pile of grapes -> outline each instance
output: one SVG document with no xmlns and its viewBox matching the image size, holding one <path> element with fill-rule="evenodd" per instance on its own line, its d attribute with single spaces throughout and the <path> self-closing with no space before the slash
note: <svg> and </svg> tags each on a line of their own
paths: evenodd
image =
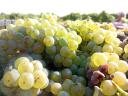
<svg viewBox="0 0 128 96">
<path fill-rule="evenodd" d="M 8 25 L 6 29 L 0 30 L 0 96 L 128 96 L 128 78 L 127 80 L 128 74 L 128 40 L 127 36 L 128 30 L 123 29 L 121 30 L 117 30 L 112 23 L 100 23 L 94 22 L 90 19 L 86 20 L 81 20 L 71 21 L 69 20 L 65 21 L 61 21 L 56 15 L 50 14 L 44 14 L 39 18 L 31 19 L 33 18 L 17 19 L 15 23 Z"/>
</svg>

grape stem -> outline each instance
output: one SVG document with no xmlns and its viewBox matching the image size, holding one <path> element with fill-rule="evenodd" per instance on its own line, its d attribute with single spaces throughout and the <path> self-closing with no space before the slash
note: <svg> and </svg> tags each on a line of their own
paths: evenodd
<svg viewBox="0 0 128 96">
<path fill-rule="evenodd" d="M 117 88 L 118 92 L 119 92 L 123 95 L 121 96 L 128 96 L 128 93 L 126 92 L 121 88 L 113 81 L 112 80 L 113 85 Z"/>
<path fill-rule="evenodd" d="M 93 96 L 102 96 L 101 90 L 98 86 L 94 86 L 94 91 Z"/>
</svg>

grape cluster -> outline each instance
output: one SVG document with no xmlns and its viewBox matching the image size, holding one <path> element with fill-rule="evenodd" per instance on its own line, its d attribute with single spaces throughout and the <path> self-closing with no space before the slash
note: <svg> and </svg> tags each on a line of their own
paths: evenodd
<svg viewBox="0 0 128 96">
<path fill-rule="evenodd" d="M 107 96 L 127 96 L 128 84 L 127 74 L 128 70 L 128 62 L 127 64 L 128 54 L 127 34 L 126 30 L 117 30 L 112 23 L 100 23 L 94 22 L 90 19 L 86 20 L 66 21 L 61 21 L 60 18 L 53 14 L 43 14 L 38 18 L 33 18 L 17 19 L 15 23 L 8 25 L 6 29 L 0 30 L 0 64 L 2 68 L 4 73 L 0 82 L 0 95 L 2 93 L 8 96 L 21 96 L 35 96 L 39 95 L 48 96 Z"/>
</svg>

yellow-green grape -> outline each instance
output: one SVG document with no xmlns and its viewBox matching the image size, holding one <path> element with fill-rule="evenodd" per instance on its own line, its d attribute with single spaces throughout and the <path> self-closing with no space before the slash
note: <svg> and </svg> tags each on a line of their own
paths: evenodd
<svg viewBox="0 0 128 96">
<path fill-rule="evenodd" d="M 112 43 L 113 45 L 118 46 L 122 43 L 121 42 L 120 39 L 116 38 L 115 37 Z"/>
<path fill-rule="evenodd" d="M 24 72 L 31 72 L 31 74 L 34 70 L 34 67 L 32 63 L 30 62 L 27 62 L 19 64 L 18 69 L 18 71 L 22 74 Z"/>
<path fill-rule="evenodd" d="M 73 40 L 69 40 L 68 43 L 68 48 L 73 51 L 76 50 L 77 50 L 78 46 L 78 45 L 77 41 Z"/>
<path fill-rule="evenodd" d="M 109 62 L 108 65 L 108 74 L 111 74 L 117 71 L 118 71 L 119 67 L 117 63 L 115 62 Z"/>
<path fill-rule="evenodd" d="M 43 42 L 46 46 L 50 46 L 54 45 L 54 41 L 55 42 L 53 37 L 49 36 L 48 36 L 44 38 Z"/>
<path fill-rule="evenodd" d="M 20 88 L 24 90 L 27 90 L 32 88 L 34 84 L 34 78 L 33 74 L 28 72 L 23 72 L 25 73 L 22 73 L 19 79 L 18 83 Z"/>
<path fill-rule="evenodd" d="M 33 74 L 34 76 L 35 82 L 33 87 L 36 88 L 38 88 L 43 89 L 47 87 L 49 83 L 48 77 L 47 77 L 46 73 L 41 70 L 36 70 L 36 72 L 35 70 Z"/>
<path fill-rule="evenodd" d="M 41 21 L 41 29 L 47 28 L 52 26 L 51 25 L 50 22 L 46 19 L 42 20 Z"/>
<path fill-rule="evenodd" d="M 38 60 L 34 60 L 30 63 L 32 63 L 34 67 L 34 71 L 37 70 L 43 70 L 43 66 L 41 62 Z"/>
<path fill-rule="evenodd" d="M 78 42 L 79 45 L 82 41 L 82 40 L 81 36 L 77 35 L 76 35 L 74 39 Z"/>
<path fill-rule="evenodd" d="M 18 19 L 15 21 L 15 25 L 18 26 L 23 26 L 24 24 L 24 20 L 22 19 Z"/>
<path fill-rule="evenodd" d="M 9 24 L 9 26 L 8 24 L 6 28 L 9 32 L 11 29 L 11 31 L 15 29 L 13 28 L 17 27 L 13 24 Z"/>
<path fill-rule="evenodd" d="M 40 34 L 40 33 L 38 29 L 34 29 L 30 34 L 30 36 L 34 39 L 38 39 L 38 37 Z"/>
<path fill-rule="evenodd" d="M 109 53 L 108 56 L 108 61 L 111 62 L 118 62 L 119 60 L 119 56 L 115 53 Z"/>
<path fill-rule="evenodd" d="M 64 91 L 60 91 L 57 96 L 70 96 L 70 94 L 68 92 Z"/>
<path fill-rule="evenodd" d="M 98 67 L 104 64 L 107 64 L 107 59 L 108 59 L 104 53 L 97 52 L 95 53 L 91 56 L 91 61 L 93 65 L 94 63 L 94 66 Z"/>
<path fill-rule="evenodd" d="M 32 35 L 30 34 L 34 31 L 34 27 L 32 26 L 28 26 L 26 29 L 27 36 L 28 35 Z"/>
<path fill-rule="evenodd" d="M 60 83 L 52 83 L 51 86 L 51 92 L 55 95 L 57 95 L 62 89 L 62 87 Z"/>
<path fill-rule="evenodd" d="M 93 41 L 97 44 L 102 44 L 104 41 L 104 36 L 100 34 L 94 34 L 93 37 Z"/>
<path fill-rule="evenodd" d="M 35 23 L 34 19 L 27 18 L 24 22 L 24 26 L 26 27 L 30 26 L 34 26 L 35 24 Z"/>
<path fill-rule="evenodd" d="M 107 52 L 112 53 L 113 51 L 113 46 L 109 44 L 104 44 L 103 48 L 102 49 L 103 52 Z"/>
<path fill-rule="evenodd" d="M 12 69 L 12 70 L 5 73 L 3 77 L 3 81 L 4 85 L 6 85 L 8 87 L 13 87 L 17 86 L 17 82 L 20 76 L 19 72 L 15 69 Z"/>
<path fill-rule="evenodd" d="M 121 86 L 120 86 L 123 90 L 127 91 L 128 89 L 128 79 L 126 79 L 125 84 Z"/>
<path fill-rule="evenodd" d="M 45 36 L 54 36 L 55 33 L 53 29 L 51 28 L 47 28 L 43 31 L 45 31 L 44 34 L 45 32 Z"/>
<path fill-rule="evenodd" d="M 114 53 L 119 54 L 117 55 L 121 55 L 123 52 L 123 48 L 119 47 L 115 47 L 114 49 Z"/>
<path fill-rule="evenodd" d="M 80 84 L 82 83 L 79 83 L 72 85 L 70 90 L 71 96 L 84 96 L 85 94 L 85 89 L 84 85 Z"/>
<path fill-rule="evenodd" d="M 117 93 L 117 89 L 113 84 L 111 80 L 105 80 L 101 82 L 100 88 L 103 94 L 108 96 L 112 96 L 115 95 L 116 91 Z"/>
<path fill-rule="evenodd" d="M 118 71 L 125 73 L 128 71 L 128 66 L 127 62 L 123 60 L 119 60 L 118 64 L 119 68 Z"/>
<path fill-rule="evenodd" d="M 30 62 L 28 58 L 26 57 L 19 57 L 21 58 L 17 58 L 15 61 L 15 68 L 18 68 L 19 65 L 25 63 L 29 63 Z"/>
<path fill-rule="evenodd" d="M 57 25 L 56 30 L 56 34 L 55 32 L 56 37 L 60 38 L 67 37 L 68 32 L 67 31 L 63 26 L 59 25 Z"/>
<path fill-rule="evenodd" d="M 113 73 L 112 76 L 113 77 L 112 80 L 119 86 L 121 86 L 125 84 L 126 79 L 126 75 L 124 73 L 120 72 L 116 71 L 118 72 Z"/>
<path fill-rule="evenodd" d="M 108 34 L 106 35 L 105 36 L 105 42 L 109 44 L 111 44 L 113 42 L 114 38 L 115 38 L 113 34 Z"/>
<path fill-rule="evenodd" d="M 126 44 L 124 48 L 124 52 L 127 53 L 128 53 L 128 44 Z"/>
</svg>

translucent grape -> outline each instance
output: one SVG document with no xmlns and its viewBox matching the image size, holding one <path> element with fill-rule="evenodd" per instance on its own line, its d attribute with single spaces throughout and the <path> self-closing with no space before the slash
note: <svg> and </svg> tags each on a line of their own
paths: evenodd
<svg viewBox="0 0 128 96">
<path fill-rule="evenodd" d="M 17 69 L 19 65 L 23 63 L 29 63 L 29 59 L 26 57 L 19 57 L 21 58 L 17 58 L 15 62 L 15 66 Z"/>
<path fill-rule="evenodd" d="M 51 84 L 51 92 L 55 95 L 57 95 L 62 89 L 62 87 L 60 83 L 55 83 Z"/>
<path fill-rule="evenodd" d="M 119 86 L 121 86 L 125 84 L 126 78 L 125 74 L 121 72 L 118 72 L 118 71 L 112 74 L 113 79 L 112 77 L 112 80 Z"/>
<path fill-rule="evenodd" d="M 8 87 L 13 87 L 17 86 L 18 83 L 17 83 L 20 76 L 19 72 L 15 69 L 12 69 L 12 70 L 5 73 L 3 77 L 3 81 L 4 85 L 6 85 Z"/>
<path fill-rule="evenodd" d="M 97 67 L 98 67 L 104 64 L 107 64 L 107 57 L 103 54 L 105 53 L 94 53 L 91 57 L 91 62 Z M 92 66 L 92 65 L 91 64 L 91 66 Z"/>
<path fill-rule="evenodd" d="M 46 73 L 41 70 L 36 70 L 35 72 L 34 70 L 33 76 L 34 74 L 35 83 L 34 84 L 34 88 L 38 88 L 43 89 L 47 87 L 49 83 L 49 81 L 47 77 Z"/>
<path fill-rule="evenodd" d="M 109 95 L 110 96 L 115 95 L 115 94 L 117 91 L 117 89 L 113 84 L 111 80 L 104 80 L 103 82 L 102 80 L 100 87 L 102 91 L 103 94 L 105 95 Z"/>
<path fill-rule="evenodd" d="M 49 36 L 50 37 L 45 37 L 43 41 L 43 43 L 47 46 L 53 46 L 55 41 L 54 38 Z"/>
<path fill-rule="evenodd" d="M 19 87 L 24 90 L 27 90 L 33 87 L 34 83 L 34 78 L 32 73 L 28 73 L 26 72 L 22 74 L 21 75 L 18 82 L 19 83 Z"/>
<path fill-rule="evenodd" d="M 117 63 L 115 62 L 109 62 L 108 65 L 108 74 L 111 74 L 117 71 L 118 71 L 119 67 Z"/>
<path fill-rule="evenodd" d="M 119 60 L 118 64 L 119 68 L 118 71 L 125 73 L 128 71 L 128 66 L 127 62 L 123 60 Z"/>
<path fill-rule="evenodd" d="M 32 63 L 34 67 L 34 71 L 37 70 L 43 70 L 43 66 L 41 62 L 38 60 L 34 60 L 30 63 Z"/>
</svg>

